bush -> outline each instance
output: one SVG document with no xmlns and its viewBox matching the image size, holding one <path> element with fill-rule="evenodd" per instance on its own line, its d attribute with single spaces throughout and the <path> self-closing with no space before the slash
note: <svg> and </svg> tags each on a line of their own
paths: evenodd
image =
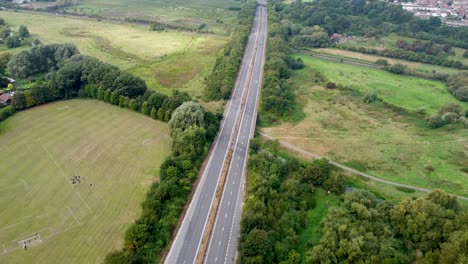
<svg viewBox="0 0 468 264">
<path fill-rule="evenodd" d="M 330 89 L 334 89 L 338 86 L 333 82 L 327 82 L 326 87 L 326 88 Z"/>
<path fill-rule="evenodd" d="M 374 102 L 378 100 L 378 95 L 376 91 L 370 91 L 372 92 L 368 92 L 364 97 L 363 102 L 369 104 L 367 103 L 371 103 Z"/>
<path fill-rule="evenodd" d="M 384 59 L 377 59 L 375 63 L 379 65 L 386 66 L 390 65 L 389 64 L 388 60 Z"/>
<path fill-rule="evenodd" d="M 19 37 L 17 36 L 9 36 L 5 41 L 5 45 L 9 48 L 15 48 L 20 46 L 21 45 L 21 41 Z"/>
<path fill-rule="evenodd" d="M 398 63 L 396 64 L 394 64 L 390 66 L 388 70 L 389 70 L 389 72 L 397 74 L 403 74 L 405 72 L 405 68 L 407 68 L 403 65 Z"/>
</svg>

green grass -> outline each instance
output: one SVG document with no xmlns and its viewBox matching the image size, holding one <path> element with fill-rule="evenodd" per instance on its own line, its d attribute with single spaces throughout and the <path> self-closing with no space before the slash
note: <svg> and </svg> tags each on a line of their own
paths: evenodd
<svg viewBox="0 0 468 264">
<path fill-rule="evenodd" d="M 193 28 L 202 24 L 206 25 L 206 30 L 212 31 L 218 34 L 226 34 L 232 28 L 230 23 L 237 12 L 228 9 L 233 7 L 237 8 L 241 6 L 240 1 L 226 0 L 132 0 L 130 4 L 127 0 L 83 0 L 77 5 L 66 8 L 67 12 L 80 14 L 95 15 L 111 18 L 122 19 L 127 17 L 136 18 Z M 223 21 L 221 24 L 218 20 Z"/>
<path fill-rule="evenodd" d="M 299 243 L 297 249 L 301 256 L 305 256 L 305 250 L 312 247 L 307 244 L 311 243 L 313 245 L 318 243 L 321 237 L 321 227 L 320 223 L 327 213 L 330 207 L 336 207 L 340 205 L 341 201 L 339 197 L 335 195 L 331 194 L 327 194 L 323 189 L 316 189 L 314 194 L 314 198 L 316 202 L 316 206 L 312 209 L 307 212 L 306 222 L 306 226 L 299 236 Z"/>
<path fill-rule="evenodd" d="M 401 39 L 402 39 L 410 43 L 412 43 L 418 39 L 412 38 L 399 36 L 396 34 L 391 34 L 387 36 L 367 38 L 359 37 L 353 40 L 347 41 L 338 45 L 345 46 L 364 47 L 368 48 L 385 49 L 396 49 L 397 47 L 396 42 Z M 466 49 L 458 48 L 454 47 L 453 50 L 456 54 L 454 56 L 450 56 L 449 59 L 461 61 L 464 65 L 468 64 L 468 58 L 463 58 L 462 54 Z M 421 41 L 427 41 L 426 39 Z"/>
<path fill-rule="evenodd" d="M 176 88 L 190 92 L 195 97 L 202 94 L 201 82 L 210 72 L 215 61 L 217 54 L 225 44 L 227 38 L 214 35 L 174 31 L 154 32 L 143 26 L 104 22 L 99 22 L 95 20 L 64 17 L 51 15 L 15 12 L 2 12 L 2 17 L 10 24 L 16 26 L 23 24 L 27 26 L 34 37 L 47 44 L 54 43 L 74 43 L 83 54 L 89 55 L 116 66 L 124 70 L 128 70 L 147 81 L 150 89 L 154 89 L 166 93 L 170 93 L 172 89 Z"/>
<path fill-rule="evenodd" d="M 314 49 L 314 51 L 327 54 L 335 56 L 339 58 L 351 58 L 362 61 L 375 63 L 376 59 L 383 59 L 387 60 L 390 64 L 394 64 L 398 63 L 407 66 L 411 70 L 417 74 L 420 74 L 424 76 L 432 76 L 434 72 L 444 74 L 454 74 L 460 72 L 458 69 L 429 64 L 414 62 L 407 61 L 405 60 L 388 58 L 380 56 L 365 54 L 346 50 L 331 48 L 324 48 L 322 49 Z"/>
<path fill-rule="evenodd" d="M 306 117 L 299 123 L 283 123 L 277 126 L 261 128 L 264 132 L 300 147 L 308 151 L 354 167 L 365 168 L 367 173 L 384 179 L 432 189 L 440 188 L 452 193 L 468 196 L 468 174 L 461 170 L 466 167 L 468 130 L 457 127 L 447 127 L 440 129 L 431 129 L 426 127 L 424 121 L 418 117 L 399 115 L 379 104 L 363 104 L 361 93 L 353 93 L 353 91 L 327 90 L 316 81 L 318 70 L 327 77 L 336 75 L 349 82 L 348 86 L 364 91 L 369 82 L 387 82 L 388 87 L 398 82 L 415 83 L 422 81 L 416 78 L 399 76 L 375 70 L 342 64 L 330 63 L 302 56 L 307 67 L 302 70 L 294 71 L 290 80 L 296 88 L 297 97 Z M 409 101 L 418 101 L 412 98 L 414 93 L 420 98 L 432 98 L 418 95 L 425 90 L 420 87 L 408 85 L 408 89 L 402 91 Z M 398 197 L 401 192 L 393 188 L 388 197 Z M 368 77 L 368 79 L 362 78 L 358 81 L 349 81 L 359 75 Z M 432 100 L 426 100 L 425 105 L 430 109 L 434 109 L 431 104 Z M 378 80 L 379 75 L 383 73 L 386 79 Z M 429 165 L 434 167 L 434 171 L 426 170 Z M 383 185 L 379 189 L 386 191 L 387 186 Z M 344 77 L 340 76 L 338 72 L 344 72 Z M 442 103 L 439 99 L 434 103 Z M 441 87 L 439 91 L 446 91 Z M 375 183 L 376 187 L 382 185 Z M 394 76 L 394 80 L 388 76 Z M 447 98 L 453 99 L 446 94 Z"/>
<path fill-rule="evenodd" d="M 124 234 L 130 223 L 138 217 L 141 211 L 140 204 L 144 199 L 151 183 L 157 180 L 159 168 L 165 157 L 170 154 L 170 138 L 167 124 L 152 120 L 148 117 L 94 100 L 71 100 L 48 104 L 18 113 L 0 124 L 0 171 L 0 244 L 4 246 L 0 252 L 0 263 L 102 263 L 107 253 L 122 247 Z M 31 236 L 37 233 L 42 237 L 42 244 L 23 250 L 18 247 L 18 241 Z M 83 183 L 72 185 L 70 180 L 75 174 L 84 177 Z"/>
<path fill-rule="evenodd" d="M 299 56 L 308 65 L 309 69 L 318 71 L 328 80 L 363 93 L 365 93 L 375 90 L 383 101 L 396 106 L 402 107 L 410 112 L 419 111 L 424 111 L 427 113 L 436 113 L 440 107 L 448 103 L 458 103 L 468 109 L 468 103 L 464 103 L 457 100 L 448 92 L 445 84 L 441 82 L 393 74 L 386 71 L 353 65 L 328 61 L 303 55 Z"/>
</svg>

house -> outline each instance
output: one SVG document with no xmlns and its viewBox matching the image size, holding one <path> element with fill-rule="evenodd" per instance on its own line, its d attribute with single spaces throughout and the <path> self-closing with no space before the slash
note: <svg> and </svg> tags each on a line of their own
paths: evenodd
<svg viewBox="0 0 468 264">
<path fill-rule="evenodd" d="M 11 102 L 12 98 L 12 94 L 8 93 L 4 93 L 0 94 L 0 105 L 9 105 Z"/>
</svg>

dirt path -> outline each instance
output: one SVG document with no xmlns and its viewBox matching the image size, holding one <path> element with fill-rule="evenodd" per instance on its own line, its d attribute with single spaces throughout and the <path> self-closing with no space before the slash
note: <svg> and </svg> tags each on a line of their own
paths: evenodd
<svg viewBox="0 0 468 264">
<path fill-rule="evenodd" d="M 395 186 L 408 188 L 429 193 L 433 190 L 420 187 L 403 184 L 390 181 L 379 178 L 359 171 L 349 167 L 333 161 L 329 160 L 329 163 L 344 170 L 358 175 L 375 181 Z M 281 145 L 287 148 L 304 155 L 311 157 L 315 159 L 321 159 L 322 156 L 309 152 L 292 144 L 282 140 L 278 140 Z M 260 135 L 269 140 L 277 140 L 276 138 L 270 135 L 263 132 L 256 130 Z M 460 199 L 468 201 L 468 197 L 451 194 L 455 196 Z"/>
</svg>

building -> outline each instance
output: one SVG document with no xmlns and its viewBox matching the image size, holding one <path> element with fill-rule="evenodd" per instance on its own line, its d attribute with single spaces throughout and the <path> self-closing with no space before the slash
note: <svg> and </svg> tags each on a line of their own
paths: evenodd
<svg viewBox="0 0 468 264">
<path fill-rule="evenodd" d="M 0 96 L 0 105 L 9 105 L 11 102 L 12 98 L 12 94 L 8 93 L 1 93 Z"/>
</svg>

